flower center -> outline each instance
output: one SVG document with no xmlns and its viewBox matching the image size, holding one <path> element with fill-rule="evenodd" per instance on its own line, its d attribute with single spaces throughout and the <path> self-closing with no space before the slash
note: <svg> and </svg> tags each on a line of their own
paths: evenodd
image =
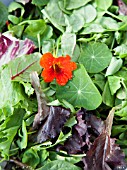
<svg viewBox="0 0 127 170">
<path fill-rule="evenodd" d="M 59 64 L 55 64 L 54 63 L 53 68 L 56 73 L 60 73 L 61 72 L 61 68 L 60 68 Z"/>
</svg>

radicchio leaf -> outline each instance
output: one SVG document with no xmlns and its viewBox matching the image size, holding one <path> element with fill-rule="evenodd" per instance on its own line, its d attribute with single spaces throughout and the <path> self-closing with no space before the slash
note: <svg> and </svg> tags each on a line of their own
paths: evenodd
<svg viewBox="0 0 127 170">
<path fill-rule="evenodd" d="M 122 15 L 127 15 L 127 5 L 121 0 L 117 0 L 119 8 L 119 14 Z"/>
<path fill-rule="evenodd" d="M 51 106 L 50 108 L 50 112 L 47 118 L 40 128 L 37 135 L 37 142 L 41 143 L 42 142 L 46 141 L 48 139 L 53 139 L 59 134 L 68 118 L 69 118 L 70 114 L 70 111 L 67 109 L 60 107 L 55 107 Z"/>
<path fill-rule="evenodd" d="M 0 33 L 0 66 L 1 66 L 8 63 L 10 61 L 17 57 L 19 57 L 25 54 L 29 54 L 32 53 L 35 48 L 35 47 L 34 43 L 30 40 L 29 39 L 21 40 L 17 39 L 14 37 L 13 37 L 9 34 L 4 35 Z"/>
</svg>

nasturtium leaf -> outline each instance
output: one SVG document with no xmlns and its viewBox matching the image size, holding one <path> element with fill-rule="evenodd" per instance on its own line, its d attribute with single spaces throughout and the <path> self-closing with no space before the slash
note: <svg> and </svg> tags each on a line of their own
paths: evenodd
<svg viewBox="0 0 127 170">
<path fill-rule="evenodd" d="M 69 10 L 76 9 L 85 5 L 92 0 L 75 0 L 77 1 L 73 0 L 66 0 L 64 1 L 65 5 L 64 3 L 66 9 Z"/>
<path fill-rule="evenodd" d="M 46 164 L 41 168 L 37 169 L 40 170 L 81 170 L 81 168 L 74 165 L 73 164 L 63 160 L 54 160 L 56 161 L 52 161 Z"/>
<path fill-rule="evenodd" d="M 110 76 L 108 77 L 109 87 L 111 91 L 111 93 L 113 96 L 116 92 L 121 86 L 121 77 L 114 76 Z"/>
<path fill-rule="evenodd" d="M 98 8 L 105 11 L 112 5 L 112 0 L 107 0 L 109 1 L 105 0 L 100 0 L 102 1 L 99 0 L 94 1 L 96 2 Z"/>
<path fill-rule="evenodd" d="M 112 75 L 116 73 L 118 71 L 120 71 L 118 70 L 122 67 L 123 61 L 121 58 L 117 59 L 116 57 L 112 57 L 111 61 L 108 67 L 106 72 L 106 76 Z"/>
<path fill-rule="evenodd" d="M 79 62 L 85 66 L 86 70 L 90 73 L 97 73 L 105 69 L 109 64 L 111 60 L 112 56 L 112 54 L 109 49 L 107 45 L 103 43 L 95 42 L 91 42 L 93 43 L 85 44 L 83 45 L 81 49 L 82 49 L 79 60 Z"/>
<path fill-rule="evenodd" d="M 86 71 L 83 65 L 79 65 L 77 70 L 74 71 L 74 75 L 73 79 L 68 82 L 66 86 L 57 86 L 56 93 L 57 96 L 59 100 L 65 99 L 66 100 L 71 103 L 74 107 L 83 107 L 89 110 L 91 110 L 95 109 L 100 105 L 102 101 L 101 96 L 95 85 L 93 83 Z"/>
<path fill-rule="evenodd" d="M 8 19 L 8 11 L 6 6 L 1 2 L 0 3 L 0 32 L 2 28 L 5 24 Z"/>
<path fill-rule="evenodd" d="M 76 43 L 76 34 L 72 33 L 66 33 L 66 32 L 62 35 L 61 40 L 61 47 L 63 54 L 63 55 L 67 55 L 67 54 L 71 56 L 73 61 L 76 61 L 78 58 L 80 54 L 80 50 L 78 45 Z"/>
<path fill-rule="evenodd" d="M 75 10 L 74 11 L 75 14 L 77 14 L 77 13 L 81 15 L 82 15 L 83 19 L 84 17 L 85 23 L 90 23 L 91 22 L 96 18 L 97 14 L 96 9 L 94 8 L 95 7 L 90 4 L 86 4 L 88 5 L 82 7 Z"/>
</svg>

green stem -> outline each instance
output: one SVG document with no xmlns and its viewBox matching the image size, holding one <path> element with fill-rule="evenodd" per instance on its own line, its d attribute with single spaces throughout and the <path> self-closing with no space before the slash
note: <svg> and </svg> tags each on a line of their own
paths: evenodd
<svg viewBox="0 0 127 170">
<path fill-rule="evenodd" d="M 122 22 L 124 21 L 120 18 L 118 17 L 120 16 L 117 16 L 112 13 L 108 11 L 106 11 L 106 15 L 107 14 L 118 20 L 122 21 Z"/>
<path fill-rule="evenodd" d="M 41 46 L 40 41 L 40 34 L 38 32 L 37 36 L 39 49 L 39 54 L 41 50 L 40 51 Z"/>
</svg>

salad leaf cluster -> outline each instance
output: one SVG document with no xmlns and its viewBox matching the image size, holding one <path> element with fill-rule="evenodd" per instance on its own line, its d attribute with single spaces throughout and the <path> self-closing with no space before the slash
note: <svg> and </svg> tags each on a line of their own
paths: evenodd
<svg viewBox="0 0 127 170">
<path fill-rule="evenodd" d="M 117 2 L 112 0 L 42 0 L 15 0 L 7 8 L 0 1 L 0 13 L 2 17 L 0 19 L 0 111 L 0 165 L 1 169 L 21 169 L 54 170 L 58 169 L 63 170 L 78 170 L 82 169 L 86 170 L 99 169 L 97 170 L 122 169 L 126 169 L 127 165 L 125 159 L 127 155 L 127 139 L 126 135 L 127 129 L 127 67 L 127 22 L 127 18 L 126 14 L 127 8 L 126 1 L 118 0 Z M 39 63 L 41 56 L 48 51 L 54 55 L 61 56 L 70 55 L 72 60 L 77 63 L 77 68 L 74 72 L 73 77 L 65 86 L 58 85 L 55 80 L 50 83 L 45 83 L 40 74 L 42 70 Z"/>
</svg>

